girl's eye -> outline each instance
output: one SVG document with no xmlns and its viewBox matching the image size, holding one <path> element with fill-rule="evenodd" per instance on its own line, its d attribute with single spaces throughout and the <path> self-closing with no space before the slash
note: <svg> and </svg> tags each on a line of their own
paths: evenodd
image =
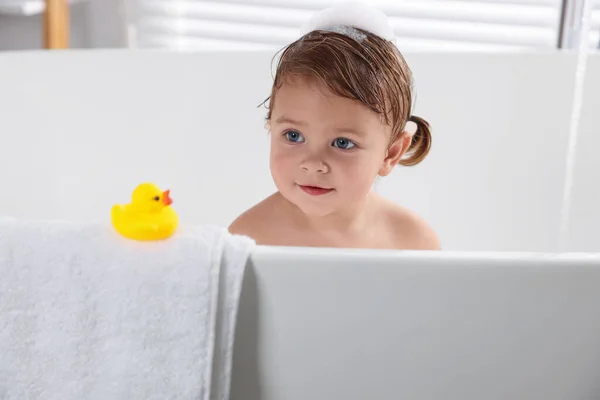
<svg viewBox="0 0 600 400">
<path fill-rule="evenodd" d="M 285 133 L 285 135 L 288 141 L 295 143 L 299 143 L 304 141 L 304 139 L 300 133 L 296 131 L 289 131 Z"/>
<path fill-rule="evenodd" d="M 355 147 L 355 145 L 351 140 L 344 138 L 338 138 L 333 141 L 332 145 L 335 147 L 346 150 Z"/>
</svg>

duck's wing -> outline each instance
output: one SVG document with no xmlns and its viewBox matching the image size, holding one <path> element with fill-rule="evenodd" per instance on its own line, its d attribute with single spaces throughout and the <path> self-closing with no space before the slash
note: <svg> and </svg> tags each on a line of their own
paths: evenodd
<svg viewBox="0 0 600 400">
<path fill-rule="evenodd" d="M 125 217 L 125 206 L 123 205 L 117 204 L 112 207 L 111 212 L 111 219 L 113 222 L 118 221 L 123 221 Z"/>
</svg>

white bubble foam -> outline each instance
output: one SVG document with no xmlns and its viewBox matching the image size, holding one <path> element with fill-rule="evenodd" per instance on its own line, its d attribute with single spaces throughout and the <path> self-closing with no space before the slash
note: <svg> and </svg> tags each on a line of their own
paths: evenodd
<svg viewBox="0 0 600 400">
<path fill-rule="evenodd" d="M 342 33 L 354 38 L 361 39 L 356 34 L 361 32 L 353 31 L 351 29 L 339 30 L 341 26 L 352 27 L 364 30 L 395 43 L 396 37 L 392 26 L 387 16 L 380 10 L 363 2 L 357 1 L 348 1 L 339 3 L 331 7 L 322 10 L 313 15 L 301 29 L 302 35 L 315 30 L 328 30 Z"/>
</svg>

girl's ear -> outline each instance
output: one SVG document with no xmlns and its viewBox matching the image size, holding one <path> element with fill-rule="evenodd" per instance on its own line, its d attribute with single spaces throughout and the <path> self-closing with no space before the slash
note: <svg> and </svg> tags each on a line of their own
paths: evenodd
<svg viewBox="0 0 600 400">
<path fill-rule="evenodd" d="M 413 137 L 416 132 L 416 126 L 413 127 L 414 123 L 410 122 L 406 126 L 405 130 L 399 134 L 397 138 L 391 143 L 387 151 L 381 167 L 379 171 L 379 176 L 387 176 L 399 162 L 402 156 L 407 152 L 411 145 Z"/>
</svg>

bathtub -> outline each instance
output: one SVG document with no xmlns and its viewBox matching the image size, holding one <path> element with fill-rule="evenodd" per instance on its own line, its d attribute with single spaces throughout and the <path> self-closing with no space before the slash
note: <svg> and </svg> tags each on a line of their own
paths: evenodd
<svg viewBox="0 0 600 400">
<path fill-rule="evenodd" d="M 231 400 L 413 399 L 511 400 L 581 400 L 598 398 L 600 392 L 600 254 L 448 253 L 375 251 L 258 247 L 249 264 L 241 298 L 234 354 Z"/>
</svg>

